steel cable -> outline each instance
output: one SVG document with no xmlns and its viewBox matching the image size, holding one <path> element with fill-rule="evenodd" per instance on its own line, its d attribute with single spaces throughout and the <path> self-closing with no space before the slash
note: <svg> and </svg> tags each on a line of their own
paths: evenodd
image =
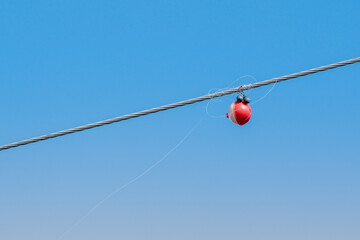
<svg viewBox="0 0 360 240">
<path fill-rule="evenodd" d="M 45 140 L 66 135 L 102 126 L 126 120 L 143 116 L 158 112 L 167 110 L 191 104 L 215 98 L 259 87 L 283 81 L 300 77 L 324 71 L 344 66 L 358 62 L 360 62 L 360 57 L 344 61 L 327 65 L 320 67 L 311 69 L 296 73 L 291 74 L 280 77 L 274 78 L 260 82 L 244 85 L 212 94 L 207 95 L 166 105 L 121 116 L 97 122 L 73 128 L 49 134 L 24 140 L 1 146 L 0 147 L 0 151 Z"/>
</svg>

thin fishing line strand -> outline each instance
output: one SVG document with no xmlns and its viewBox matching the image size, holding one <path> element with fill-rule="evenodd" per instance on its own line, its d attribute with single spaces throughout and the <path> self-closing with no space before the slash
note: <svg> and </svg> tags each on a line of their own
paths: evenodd
<svg viewBox="0 0 360 240">
<path fill-rule="evenodd" d="M 202 121 L 203 121 L 204 117 L 202 117 L 189 131 L 180 141 L 161 158 L 145 170 L 140 174 L 121 186 L 117 188 L 96 204 L 87 212 L 80 218 L 67 230 L 63 233 L 61 235 L 58 239 L 59 240 L 63 239 L 64 237 L 72 231 L 79 225 L 98 208 L 105 202 L 115 195 L 116 194 L 130 185 L 137 181 L 148 173 L 167 158 L 167 157 L 183 144 L 187 139 L 199 126 Z"/>
<path fill-rule="evenodd" d="M 278 82 L 275 82 L 265 95 L 253 102 L 251 105 L 253 105 L 261 101 L 269 95 L 275 87 L 277 83 Z"/>
<path fill-rule="evenodd" d="M 73 128 L 57 132 L 50 134 L 37 137 L 1 146 L 0 147 L 0 151 L 45 140 L 66 135 L 90 129 L 114 123 L 155 113 L 199 102 L 243 91 L 271 84 L 304 76 L 328 70 L 348 65 L 355 63 L 360 62 L 360 57 L 352 59 L 315 68 L 292 74 L 255 83 L 241 86 L 232 89 L 224 90 L 224 91 L 195 98 L 150 109 L 122 116 L 117 117 L 110 119 Z"/>
</svg>

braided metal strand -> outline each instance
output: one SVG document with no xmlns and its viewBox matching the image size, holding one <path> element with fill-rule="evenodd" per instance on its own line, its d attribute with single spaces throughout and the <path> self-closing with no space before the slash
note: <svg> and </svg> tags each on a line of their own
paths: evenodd
<svg viewBox="0 0 360 240">
<path fill-rule="evenodd" d="M 191 104 L 215 98 L 259 87 L 275 83 L 308 75 L 327 70 L 344 66 L 358 62 L 360 62 L 360 57 L 348 60 L 312 69 L 280 77 L 274 78 L 260 82 L 255 83 L 241 86 L 231 89 L 212 94 L 207 95 L 166 105 L 130 114 L 85 125 L 61 131 L 45 135 L 40 136 L 17 142 L 1 146 L 0 147 L 0 151 L 45 140 L 74 133 L 118 122 L 158 112 Z"/>
</svg>

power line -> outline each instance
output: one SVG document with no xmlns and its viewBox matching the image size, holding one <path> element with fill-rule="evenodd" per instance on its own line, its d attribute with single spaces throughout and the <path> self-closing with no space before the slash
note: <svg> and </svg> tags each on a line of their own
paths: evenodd
<svg viewBox="0 0 360 240">
<path fill-rule="evenodd" d="M 24 140 L 1 146 L 0 147 L 0 151 L 45 140 L 66 135 L 102 126 L 126 120 L 143 116 L 154 113 L 171 109 L 207 100 L 243 91 L 267 85 L 312 74 L 344 66 L 358 62 L 360 62 L 360 57 L 344 61 L 300 72 L 259 82 L 251 84 L 245 85 L 215 93 L 195 98 L 150 109 L 109 119 L 73 128 L 49 134 Z"/>
</svg>

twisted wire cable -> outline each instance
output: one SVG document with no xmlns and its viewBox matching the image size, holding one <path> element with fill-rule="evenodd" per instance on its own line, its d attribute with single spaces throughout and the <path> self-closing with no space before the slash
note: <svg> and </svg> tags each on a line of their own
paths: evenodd
<svg viewBox="0 0 360 240">
<path fill-rule="evenodd" d="M 126 120 L 143 116 L 158 112 L 167 110 L 191 104 L 215 98 L 251 89 L 256 88 L 275 83 L 296 78 L 320 72 L 360 62 L 360 57 L 343 61 L 303 71 L 280 77 L 274 78 L 260 82 L 244 85 L 234 88 L 215 93 L 170 104 L 154 108 L 133 113 L 97 122 L 61 131 L 24 140 L 0 146 L 0 151 L 45 140 L 62 136 L 98 127 Z"/>
</svg>

